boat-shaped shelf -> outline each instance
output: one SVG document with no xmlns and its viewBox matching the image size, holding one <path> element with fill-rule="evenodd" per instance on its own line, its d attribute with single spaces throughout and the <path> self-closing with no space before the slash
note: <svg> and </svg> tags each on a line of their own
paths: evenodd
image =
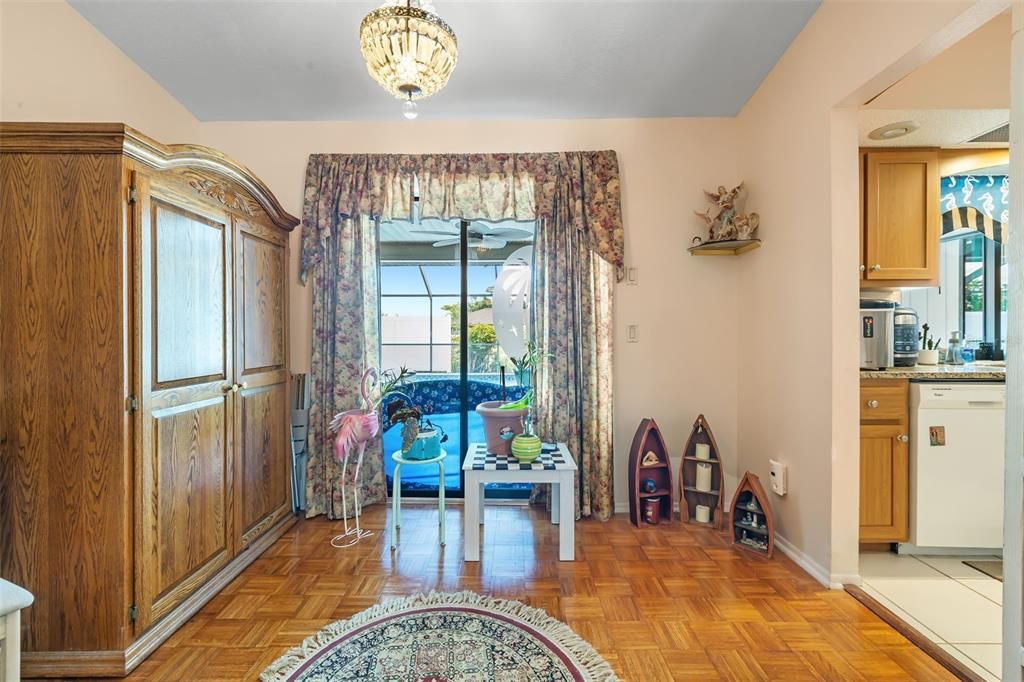
<svg viewBox="0 0 1024 682">
<path fill-rule="evenodd" d="M 701 413 L 694 423 L 692 430 L 683 450 L 683 456 L 680 468 L 680 514 L 683 521 L 696 524 L 709 526 L 720 529 L 722 525 L 723 515 L 723 475 L 721 455 L 713 434 L 705 417 Z M 710 468 L 710 485 L 706 491 L 698 487 L 698 470 Z M 706 524 L 697 520 L 696 509 L 698 505 L 709 506 L 709 519 Z M 697 458 L 698 445 L 707 446 L 708 452 L 708 459 Z"/>
<path fill-rule="evenodd" d="M 747 471 L 736 490 L 730 507 L 729 522 L 730 536 L 734 545 L 752 553 L 770 559 L 774 550 L 774 524 L 772 512 L 768 499 L 758 477 Z"/>
<path fill-rule="evenodd" d="M 668 523 L 672 521 L 673 483 L 669 453 L 656 422 L 651 418 L 644 418 L 639 425 L 632 442 L 628 463 L 630 520 L 634 525 L 639 526 L 645 522 L 643 508 L 647 499 L 657 499 L 659 523 Z M 653 482 L 653 490 L 645 489 L 644 482 L 648 480 Z M 649 483 L 646 488 L 652 487 Z"/>
</svg>

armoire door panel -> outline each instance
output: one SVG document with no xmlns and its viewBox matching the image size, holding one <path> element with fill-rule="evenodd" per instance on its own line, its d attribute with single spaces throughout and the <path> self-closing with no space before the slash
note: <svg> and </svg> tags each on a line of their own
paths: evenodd
<svg viewBox="0 0 1024 682">
<path fill-rule="evenodd" d="M 239 549 L 247 547 L 291 511 L 291 467 L 287 356 L 287 300 L 288 244 L 286 235 L 256 221 L 236 220 L 235 226 L 235 380 L 241 388 L 235 396 L 236 406 L 235 456 L 236 492 L 235 524 Z"/>
<path fill-rule="evenodd" d="M 242 546 L 246 546 L 290 510 L 290 478 L 287 427 L 287 383 L 281 383 L 241 390 L 237 398 L 239 407 L 239 433 L 237 438 L 238 524 Z"/>
<path fill-rule="evenodd" d="M 227 361 L 224 342 L 226 321 L 225 262 L 226 225 L 163 201 L 153 199 L 153 268 L 155 381 L 159 384 L 198 382 L 227 377 Z"/>
<path fill-rule="evenodd" d="M 257 236 L 244 229 L 239 229 L 240 262 L 235 265 L 242 270 L 240 280 L 243 285 L 237 295 L 241 296 L 240 321 L 242 332 L 239 343 L 241 347 L 239 371 L 242 376 L 252 370 L 261 370 L 284 367 L 286 362 L 285 351 L 285 338 L 286 328 L 285 309 L 287 264 L 285 246 Z"/>
<path fill-rule="evenodd" d="M 233 494 L 235 395 L 233 381 L 232 233 L 229 216 L 213 207 L 182 198 L 163 183 L 162 175 L 136 177 L 141 259 L 141 406 L 143 411 L 139 479 L 138 589 L 136 634 L 143 631 L 189 596 L 233 557 L 235 541 Z"/>
<path fill-rule="evenodd" d="M 225 399 L 221 397 L 154 412 L 154 421 L 158 485 L 156 491 L 159 523 L 158 528 L 161 562 L 158 588 L 161 594 L 225 549 L 226 522 L 225 493 L 227 482 L 227 417 Z"/>
</svg>

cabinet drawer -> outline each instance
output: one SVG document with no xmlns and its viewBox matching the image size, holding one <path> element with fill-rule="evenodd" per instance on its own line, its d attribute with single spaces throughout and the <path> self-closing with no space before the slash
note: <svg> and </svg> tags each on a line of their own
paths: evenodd
<svg viewBox="0 0 1024 682">
<path fill-rule="evenodd" d="M 862 382 L 860 392 L 860 418 L 862 422 L 875 422 L 879 421 L 896 422 L 902 422 L 908 420 L 908 382 L 904 380 L 877 380 Z"/>
</svg>

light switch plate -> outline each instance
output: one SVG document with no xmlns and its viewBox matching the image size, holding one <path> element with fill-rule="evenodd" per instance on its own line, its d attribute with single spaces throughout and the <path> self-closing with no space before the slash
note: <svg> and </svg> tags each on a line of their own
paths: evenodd
<svg viewBox="0 0 1024 682">
<path fill-rule="evenodd" d="M 638 325 L 633 324 L 627 326 L 627 342 L 632 343 L 637 343 L 639 340 L 639 336 Z"/>
<path fill-rule="evenodd" d="M 631 285 L 638 285 L 638 266 L 627 266 L 625 280 L 626 284 Z"/>
</svg>

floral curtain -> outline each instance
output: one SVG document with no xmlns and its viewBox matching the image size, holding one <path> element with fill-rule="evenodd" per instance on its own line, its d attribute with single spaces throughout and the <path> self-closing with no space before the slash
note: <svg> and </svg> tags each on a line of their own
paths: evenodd
<svg viewBox="0 0 1024 682">
<path fill-rule="evenodd" d="M 554 219 L 542 221 L 535 238 L 534 270 L 534 336 L 540 352 L 548 360 L 540 365 L 537 384 L 538 430 L 545 438 L 567 443 L 579 466 L 576 504 L 577 514 L 607 520 L 614 510 L 613 490 L 612 321 L 615 268 L 587 246 L 578 231 L 564 228 L 565 211 L 558 211 Z M 531 500 L 535 503 L 547 502 L 547 486 L 536 486 Z"/>
<path fill-rule="evenodd" d="M 578 512 L 606 519 L 612 512 L 612 424 L 611 335 L 612 287 L 623 271 L 624 254 L 617 155 L 612 151 L 515 154 L 363 155 L 311 154 L 307 170 L 301 256 L 301 280 L 314 276 L 312 395 L 307 516 L 327 513 L 332 519 L 340 515 L 340 477 L 333 459 L 327 427 L 334 413 L 358 406 L 358 378 L 364 367 L 377 365 L 376 220 L 410 219 L 417 184 L 421 218 L 537 221 L 535 310 L 538 345 L 547 354 L 538 374 L 538 422 L 543 437 L 567 442 L 580 467 Z M 379 439 L 364 461 L 362 499 L 368 503 L 386 498 Z"/>
<path fill-rule="evenodd" d="M 307 201 L 304 213 L 305 222 L 322 226 L 317 261 L 309 271 L 313 278 L 313 329 L 307 477 L 306 484 L 307 518 L 326 513 L 331 520 L 342 517 L 341 466 L 335 459 L 329 424 L 336 413 L 361 406 L 360 383 L 364 368 L 378 366 L 378 339 L 377 224 L 367 216 L 346 217 L 338 215 L 326 191 L 321 196 L 325 201 Z M 387 493 L 384 476 L 381 442 L 378 437 L 367 446 L 360 474 L 360 503 L 367 504 L 386 500 Z M 347 511 L 351 516 L 353 499 L 349 495 Z M 353 475 L 355 462 L 349 462 L 349 476 Z"/>
</svg>

